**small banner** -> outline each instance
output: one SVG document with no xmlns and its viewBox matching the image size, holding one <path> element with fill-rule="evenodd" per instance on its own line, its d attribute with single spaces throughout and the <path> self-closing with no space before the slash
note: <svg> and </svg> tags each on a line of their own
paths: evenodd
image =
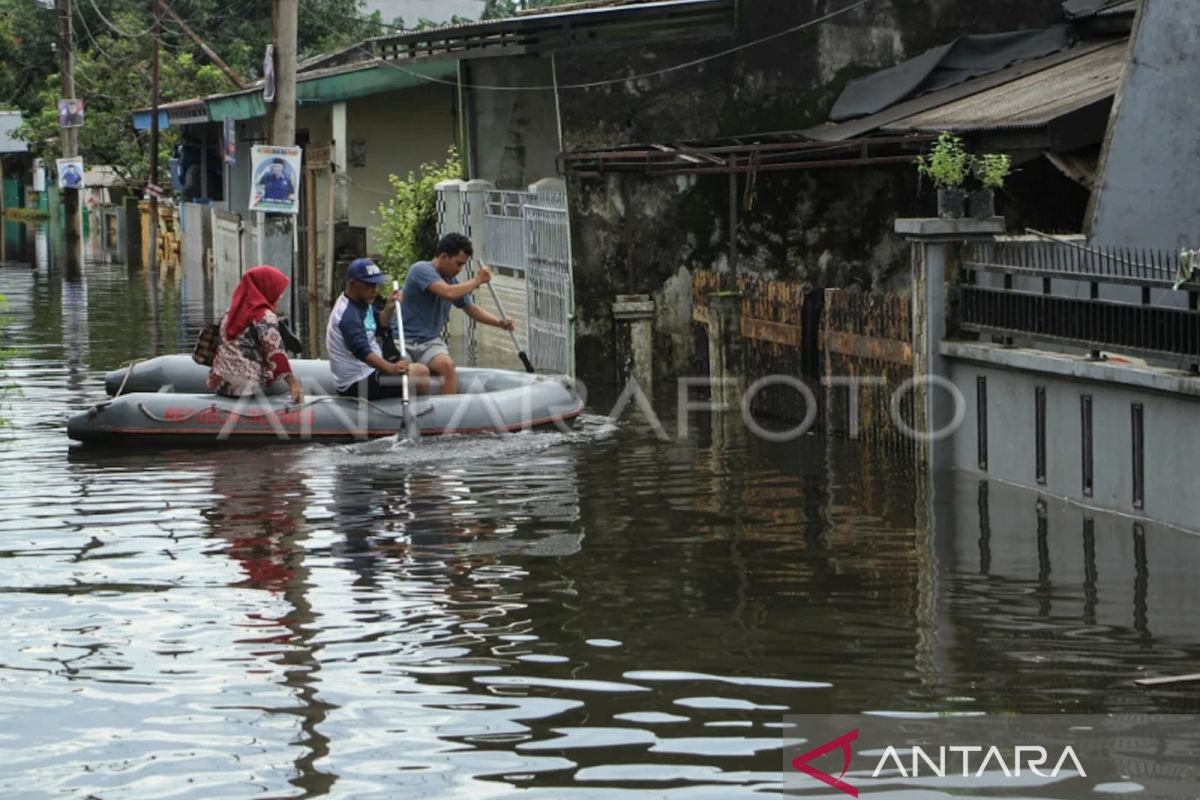
<svg viewBox="0 0 1200 800">
<path fill-rule="evenodd" d="M 237 163 L 236 121 L 229 115 L 224 118 L 224 130 L 223 153 L 225 163 L 233 165 Z"/>
<path fill-rule="evenodd" d="M 84 123 L 84 105 L 82 99 L 58 99 L 59 124 L 61 128 L 73 128 L 82 127 Z"/>
<path fill-rule="evenodd" d="M 265 52 L 263 66 L 263 79 L 262 83 L 263 99 L 264 103 L 269 104 L 275 102 L 276 89 L 274 55 L 275 48 L 273 44 L 267 44 Z"/>
<path fill-rule="evenodd" d="M 249 210 L 293 215 L 298 213 L 297 185 L 301 167 L 302 148 L 295 147 L 254 145 L 252 149 L 252 180 Z"/>
<path fill-rule="evenodd" d="M 63 189 L 72 189 L 76 190 L 85 188 L 83 157 L 76 157 L 56 160 L 58 176 L 58 188 Z"/>
</svg>

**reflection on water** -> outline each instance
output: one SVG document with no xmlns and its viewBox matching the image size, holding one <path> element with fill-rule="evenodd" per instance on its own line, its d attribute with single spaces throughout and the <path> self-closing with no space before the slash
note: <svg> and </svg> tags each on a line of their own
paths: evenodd
<svg viewBox="0 0 1200 800">
<path fill-rule="evenodd" d="M 4 797 L 507 797 L 617 797 L 626 789 L 661 797 L 760 797 L 780 787 L 784 714 L 930 710 L 1074 712 L 1195 710 L 1194 692 L 1182 686 L 1137 689 L 1133 678 L 1199 671 L 1193 568 L 1200 546 L 1192 534 L 1088 512 L 1006 486 L 951 476 L 926 490 L 908 470 L 845 443 L 815 437 L 773 445 L 697 416 L 690 439 L 661 443 L 634 419 L 615 425 L 593 415 L 576 432 L 379 444 L 212 452 L 87 450 L 69 447 L 63 426 L 67 413 L 103 396 L 103 371 L 154 351 L 156 330 L 167 350 L 181 349 L 205 317 L 205 290 L 188 294 L 168 275 L 158 295 L 144 274 L 90 263 L 78 280 L 64 280 L 53 264 L 0 266 L 0 290 L 13 302 L 4 342 L 16 351 L 4 377 L 22 386 L 0 452 L 0 789 Z"/>
</svg>

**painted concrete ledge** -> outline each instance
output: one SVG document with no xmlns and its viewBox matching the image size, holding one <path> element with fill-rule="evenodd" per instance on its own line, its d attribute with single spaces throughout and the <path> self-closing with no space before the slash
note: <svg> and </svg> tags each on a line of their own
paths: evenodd
<svg viewBox="0 0 1200 800">
<path fill-rule="evenodd" d="M 895 232 L 911 239 L 930 239 L 948 241 L 956 241 L 983 236 L 988 237 L 1006 233 L 1005 220 L 1001 215 L 987 218 L 957 218 L 953 219 L 935 218 L 896 218 L 894 225 Z"/>
<path fill-rule="evenodd" d="M 1131 388 L 1168 393 L 1200 398 L 1200 377 L 1177 370 L 1091 360 L 1087 357 L 1034 349 L 1005 347 L 991 343 L 944 341 L 939 346 L 940 354 L 950 359 L 973 362 L 990 366 L 1124 386 Z"/>
</svg>

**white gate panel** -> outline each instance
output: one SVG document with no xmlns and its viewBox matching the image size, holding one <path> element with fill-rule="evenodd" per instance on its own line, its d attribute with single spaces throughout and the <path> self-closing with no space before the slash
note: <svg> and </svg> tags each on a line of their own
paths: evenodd
<svg viewBox="0 0 1200 800">
<path fill-rule="evenodd" d="M 214 312 L 220 314 L 227 308 L 243 270 L 242 254 L 243 250 L 243 227 L 240 215 L 214 210 L 212 222 L 213 238 L 213 271 Z"/>
</svg>

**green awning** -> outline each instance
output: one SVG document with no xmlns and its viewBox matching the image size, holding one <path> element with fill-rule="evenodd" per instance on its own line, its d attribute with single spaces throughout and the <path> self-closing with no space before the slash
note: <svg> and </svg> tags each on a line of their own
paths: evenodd
<svg viewBox="0 0 1200 800">
<path fill-rule="evenodd" d="M 301 74 L 297 83 L 297 105 L 308 106 L 334 103 L 417 86 L 431 82 L 429 78 L 454 81 L 457 74 L 457 62 L 450 60 L 439 61 L 402 65 L 391 63 L 335 72 L 331 70 L 308 78 Z M 207 98 L 210 118 L 217 120 L 230 116 L 237 121 L 265 116 L 266 111 L 260 87 L 254 90 Z"/>
<path fill-rule="evenodd" d="M 236 120 L 244 120 L 265 116 L 265 107 L 263 102 L 261 88 L 252 92 L 229 95 L 207 99 L 210 117 L 219 120 L 230 117 Z"/>
</svg>

